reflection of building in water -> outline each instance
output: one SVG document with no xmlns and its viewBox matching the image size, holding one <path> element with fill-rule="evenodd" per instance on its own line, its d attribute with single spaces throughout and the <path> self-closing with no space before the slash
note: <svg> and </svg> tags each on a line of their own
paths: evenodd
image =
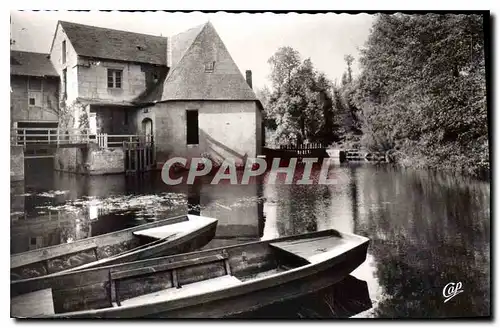
<svg viewBox="0 0 500 328">
<path fill-rule="evenodd" d="M 70 241 L 85 238 L 91 235 L 89 221 L 86 217 L 85 213 L 79 212 L 68 212 L 64 213 L 58 212 L 49 212 L 49 214 L 35 218 L 21 219 L 11 223 L 11 253 L 18 253 L 28 251 L 34 249 L 51 246 Z"/>
<path fill-rule="evenodd" d="M 189 208 L 191 213 L 211 217 L 218 219 L 217 229 L 215 238 L 205 248 L 211 248 L 234 244 L 249 241 L 259 240 L 263 233 L 264 221 L 262 198 L 262 186 L 257 184 L 241 185 L 237 185 L 221 184 L 213 185 L 208 182 L 201 185 L 192 185 L 188 186 L 188 194 Z"/>
<path fill-rule="evenodd" d="M 359 218 L 360 189 L 356 169 L 352 167 L 342 167 L 334 162 L 330 168 L 329 179 L 335 178 L 335 184 L 321 184 L 303 185 L 293 184 L 289 185 L 281 184 L 265 184 L 264 193 L 266 199 L 265 210 L 267 217 L 264 238 L 269 239 L 278 237 L 328 229 L 335 229 L 345 232 L 355 232 L 355 223 Z M 319 167 L 315 170 L 313 169 L 312 175 L 319 175 Z"/>
<path fill-rule="evenodd" d="M 331 173 L 335 178 L 335 183 L 330 185 L 317 186 L 327 188 L 327 193 L 328 200 L 323 203 L 317 203 L 317 211 L 320 212 L 323 210 L 325 215 L 318 215 L 318 230 L 335 229 L 343 232 L 347 232 L 351 233 L 355 232 L 355 223 L 358 219 L 359 215 L 359 190 L 357 173 L 352 163 L 347 167 L 336 164 L 332 164 L 330 168 Z"/>
</svg>

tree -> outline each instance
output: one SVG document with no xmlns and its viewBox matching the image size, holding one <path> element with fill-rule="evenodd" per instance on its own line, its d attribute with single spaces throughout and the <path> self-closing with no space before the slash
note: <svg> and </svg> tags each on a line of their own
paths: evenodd
<svg viewBox="0 0 500 328">
<path fill-rule="evenodd" d="M 349 54 L 344 57 L 346 65 L 346 71 L 343 73 L 340 86 L 335 85 L 334 90 L 335 105 L 334 106 L 338 114 L 338 124 L 341 129 L 340 139 L 344 142 L 346 147 L 352 147 L 358 145 L 362 134 L 362 127 L 360 111 L 355 101 L 355 96 L 357 88 L 357 80 L 354 79 L 352 72 L 352 65 L 354 61 L 354 57 Z"/>
<path fill-rule="evenodd" d="M 479 164 L 489 168 L 484 46 L 482 17 L 477 15 L 430 14 L 424 15 L 380 15 L 375 22 L 365 48 L 361 54 L 361 74 L 357 82 L 358 86 L 355 93 L 355 102 L 362 110 L 365 145 L 383 150 L 394 149 L 405 156 L 412 165 L 451 168 L 474 171 Z"/>
<path fill-rule="evenodd" d="M 299 67 L 300 63 L 300 54 L 294 49 L 290 47 L 281 47 L 273 56 L 269 58 L 268 63 L 271 67 L 271 73 L 270 77 L 272 84 L 272 86 L 279 94 L 286 85 L 288 80 L 290 81 L 293 71 Z"/>
<path fill-rule="evenodd" d="M 352 64 L 354 61 L 354 57 L 351 55 L 349 54 L 344 56 L 344 61 L 346 62 L 347 66 L 347 71 L 343 76 L 343 85 L 348 83 L 352 83 L 352 78 L 353 80 L 352 73 Z M 345 79 L 344 77 L 345 75 Z"/>
<path fill-rule="evenodd" d="M 333 123 L 332 112 L 331 83 L 323 73 L 317 72 L 309 58 L 302 61 L 298 52 L 291 47 L 284 47 L 279 49 L 269 60 L 271 68 L 271 77 L 273 89 L 267 97 L 266 116 L 266 126 L 274 130 L 274 142 L 280 144 L 287 143 L 294 141 L 300 144 L 305 141 L 316 142 L 331 142 L 334 138 L 332 129 Z"/>
</svg>

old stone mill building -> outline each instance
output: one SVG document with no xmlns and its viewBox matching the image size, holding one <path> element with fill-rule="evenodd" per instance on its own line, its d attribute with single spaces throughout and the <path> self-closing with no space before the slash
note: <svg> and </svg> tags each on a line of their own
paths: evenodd
<svg viewBox="0 0 500 328">
<path fill-rule="evenodd" d="M 27 108 L 16 105 L 16 99 L 27 94 L 28 112 L 33 109 L 29 83 L 17 87 L 11 70 L 12 123 L 17 143 L 28 149 L 35 139 L 36 148 L 55 147 L 55 169 L 65 171 L 89 174 L 122 173 L 141 163 L 143 169 L 161 168 L 161 164 L 172 157 L 208 157 L 217 164 L 228 158 L 240 164 L 248 157 L 255 157 L 261 153 L 263 138 L 261 105 L 252 89 L 251 71 L 246 71 L 246 78 L 242 75 L 211 22 L 170 37 L 154 36 L 60 21 L 57 25 L 49 55 L 31 54 L 47 65 L 51 73 L 39 76 L 44 88 L 54 85 L 44 81 L 57 78 L 59 90 L 52 90 L 51 95 L 56 96 L 49 105 L 59 107 L 51 112 L 58 113 L 50 118 L 51 125 L 39 124 L 44 120 L 34 117 L 31 125 L 24 123 L 25 119 L 18 116 Z M 40 103 L 38 110 L 44 111 L 49 106 L 46 102 L 34 100 Z M 32 61 L 28 61 L 26 69 L 39 70 Z M 11 68 L 16 55 L 11 51 Z M 19 88 L 29 91 L 19 93 Z"/>
</svg>

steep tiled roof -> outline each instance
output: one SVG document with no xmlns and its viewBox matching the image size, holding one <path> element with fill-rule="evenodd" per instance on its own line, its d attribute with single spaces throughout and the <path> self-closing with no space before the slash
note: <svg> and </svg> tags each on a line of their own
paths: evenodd
<svg viewBox="0 0 500 328">
<path fill-rule="evenodd" d="M 171 54 L 171 63 L 172 67 L 177 65 L 189 47 L 201 31 L 205 24 L 203 24 L 173 36 L 169 38 L 171 39 L 170 45 L 172 49 Z"/>
<path fill-rule="evenodd" d="M 19 51 L 15 51 L 11 50 L 10 54 L 11 60 L 11 75 L 33 76 L 37 76 L 41 77 L 46 76 L 52 76 L 57 77 L 58 75 L 53 66 L 47 54 L 30 52 Z"/>
<path fill-rule="evenodd" d="M 163 65 L 167 65 L 167 38 L 163 37 L 143 34 L 98 27 L 86 25 L 63 21 L 59 21 L 60 24 L 66 33 L 77 54 L 82 56 L 133 62 Z"/>
<path fill-rule="evenodd" d="M 162 96 L 160 101 L 175 100 L 249 100 L 256 101 L 257 99 L 255 94 L 249 86 L 227 50 L 212 24 L 210 22 L 197 29 L 198 33 L 194 36 L 195 31 L 188 31 L 190 35 L 188 39 L 192 39 L 191 44 L 186 46 L 183 42 L 184 51 L 178 49 L 178 53 L 185 52 L 182 56 L 170 71 L 165 81 Z M 210 62 L 215 62 L 213 72 L 209 73 L 205 72 L 205 64 Z"/>
</svg>

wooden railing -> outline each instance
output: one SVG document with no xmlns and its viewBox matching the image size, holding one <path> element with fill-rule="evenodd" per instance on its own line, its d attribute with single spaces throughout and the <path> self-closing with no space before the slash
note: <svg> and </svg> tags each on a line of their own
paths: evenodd
<svg viewBox="0 0 500 328">
<path fill-rule="evenodd" d="M 122 147 L 124 144 L 124 142 L 133 143 L 152 143 L 152 135 L 109 135 L 104 133 L 95 135 L 95 139 L 97 144 L 102 148 L 117 147 Z"/>
<path fill-rule="evenodd" d="M 100 148 L 123 147 L 124 142 L 141 142 L 145 143 L 152 142 L 152 137 L 149 135 L 109 135 L 105 133 L 101 134 L 82 133 L 80 130 L 74 129 L 42 128 L 15 128 L 11 130 L 11 143 L 15 145 L 21 145 L 25 146 L 32 145 L 36 145 L 40 146 L 47 145 L 62 145 L 81 144 L 96 143 Z"/>
<path fill-rule="evenodd" d="M 57 128 L 16 128 L 11 130 L 11 143 L 24 146 L 31 145 L 51 145 L 85 143 L 90 143 L 91 135 L 87 133 L 82 133 L 78 130 L 66 130 L 62 131 Z"/>
<path fill-rule="evenodd" d="M 271 148 L 263 147 L 263 154 L 270 158 L 297 158 L 301 160 L 305 158 L 321 158 L 328 157 L 326 150 L 327 147 L 325 145 L 318 143 L 304 143 L 306 144 L 292 145 L 280 145 L 279 148 Z"/>
</svg>

